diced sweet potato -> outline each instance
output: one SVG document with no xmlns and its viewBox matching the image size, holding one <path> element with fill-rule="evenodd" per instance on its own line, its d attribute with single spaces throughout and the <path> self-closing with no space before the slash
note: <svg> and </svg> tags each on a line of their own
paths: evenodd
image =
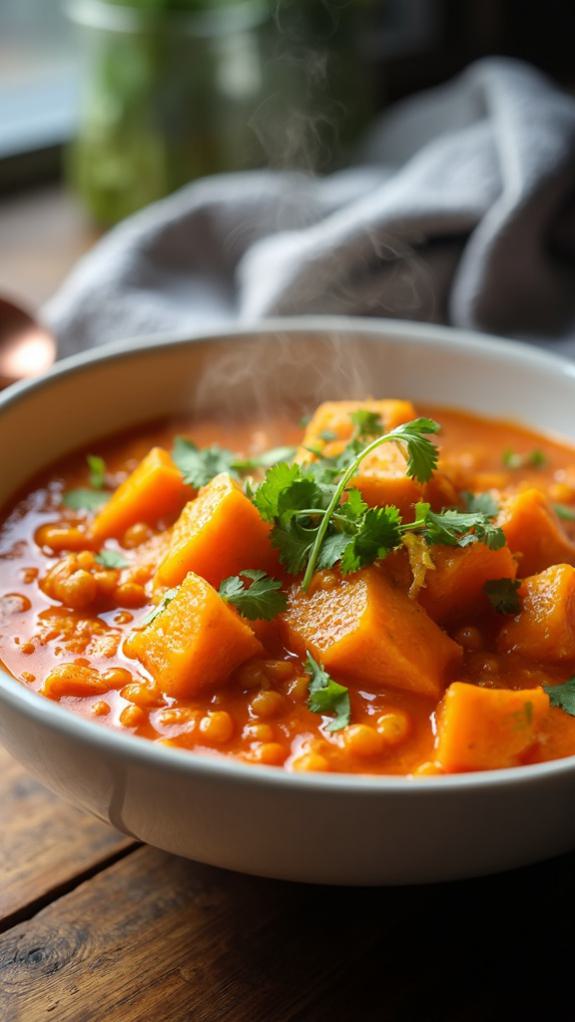
<svg viewBox="0 0 575 1022">
<path fill-rule="evenodd" d="M 525 690 L 489 689 L 455 681 L 447 690 L 438 717 L 437 759 L 445 771 L 455 772 L 504 768 L 518 765 L 524 755 L 535 742 L 538 730 L 549 708 L 549 699 L 541 687 Z"/>
<path fill-rule="evenodd" d="M 457 505 L 459 497 L 447 476 L 442 473 L 436 472 L 427 484 L 421 484 L 407 476 L 405 456 L 397 445 L 389 443 L 381 446 L 362 462 L 358 475 L 349 484 L 358 488 L 367 504 L 373 506 L 396 505 L 405 520 L 413 520 L 413 505 L 418 501 L 428 501 L 435 510 L 441 510 L 443 507 Z"/>
<path fill-rule="evenodd" d="M 575 564 L 575 545 L 569 538 L 558 517 L 546 497 L 538 489 L 530 488 L 517 493 L 505 501 L 501 511 L 499 523 L 504 530 L 509 547 L 518 559 L 518 576 L 525 577 L 540 572 L 554 564 Z"/>
<path fill-rule="evenodd" d="M 161 691 L 178 698 L 192 697 L 201 690 L 225 683 L 233 670 L 248 659 L 262 652 L 262 647 L 249 626 L 219 595 L 206 581 L 193 573 L 189 573 L 173 598 L 166 606 L 145 628 L 130 635 L 123 646 L 127 655 L 140 660 L 155 679 Z"/>
<path fill-rule="evenodd" d="M 462 619 L 470 615 L 477 615 L 489 606 L 484 590 L 485 581 L 497 579 L 516 577 L 516 564 L 508 547 L 492 550 L 482 543 L 476 543 L 465 548 L 438 546 L 432 547 L 431 554 L 436 569 L 426 572 L 425 587 L 419 592 L 419 601 L 434 621 L 442 624 Z"/>
<path fill-rule="evenodd" d="M 540 662 L 553 663 L 575 660 L 575 569 L 570 564 L 555 565 L 540 573 L 524 579 L 519 593 L 522 600 L 522 610 L 518 615 L 505 623 L 498 636 L 498 648 L 500 652 L 516 652 Z"/>
<path fill-rule="evenodd" d="M 277 569 L 278 562 L 277 555 L 270 541 L 270 526 L 262 520 L 253 504 L 243 493 L 240 487 L 229 475 L 222 473 L 204 487 L 196 498 L 188 503 L 175 524 L 167 553 L 158 566 L 155 583 L 170 586 L 177 585 L 191 570 L 217 587 L 223 579 L 244 569 L 261 569 L 272 572 Z"/>
<path fill-rule="evenodd" d="M 424 610 L 376 569 L 371 568 L 341 579 L 332 572 L 316 574 L 307 593 L 295 586 L 288 595 L 288 608 L 283 616 L 288 646 L 303 654 L 307 649 L 325 665 L 326 669 L 353 680 L 380 688 L 388 687 L 407 690 L 436 698 L 441 694 L 450 670 L 459 662 L 461 650 L 429 617 Z"/>
<path fill-rule="evenodd" d="M 98 541 L 113 536 L 118 537 L 130 526 L 137 522 L 143 522 L 153 525 L 162 519 L 177 513 L 194 491 L 184 484 L 182 475 L 175 465 L 167 451 L 159 447 L 153 447 L 131 474 L 120 486 L 95 517 L 90 530 L 92 537 Z"/>
<path fill-rule="evenodd" d="M 306 448 L 319 448 L 327 458 L 339 454 L 343 447 L 351 438 L 355 428 L 351 419 L 352 413 L 361 410 L 370 411 L 380 416 L 386 432 L 417 417 L 417 413 L 411 401 L 395 399 L 378 400 L 332 401 L 323 403 L 317 408 L 305 431 L 298 460 L 304 461 L 313 459 L 313 455 Z"/>
<path fill-rule="evenodd" d="M 412 505 L 419 500 L 427 500 L 437 509 L 457 503 L 458 496 L 447 476 L 442 473 L 436 473 L 427 485 L 423 486 L 406 475 L 406 457 L 398 445 L 384 444 L 363 461 L 359 474 L 350 483 L 360 490 L 365 501 L 371 506 L 397 505 L 405 519 L 412 518 Z M 352 436 L 354 428 L 350 415 L 355 411 L 364 409 L 380 415 L 386 432 L 416 417 L 416 409 L 410 401 L 390 399 L 381 400 L 326 402 L 318 407 L 306 430 L 297 459 L 302 462 L 314 461 L 313 449 L 319 449 L 324 457 L 332 457 L 340 453 Z"/>
</svg>

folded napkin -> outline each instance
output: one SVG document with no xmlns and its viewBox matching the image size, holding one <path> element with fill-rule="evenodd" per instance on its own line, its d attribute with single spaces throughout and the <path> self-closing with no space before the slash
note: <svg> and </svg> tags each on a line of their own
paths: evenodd
<svg viewBox="0 0 575 1022">
<path fill-rule="evenodd" d="M 555 340 L 556 346 L 575 355 L 575 100 L 561 92 L 533 68 L 509 59 L 491 58 L 475 63 L 451 83 L 401 102 L 382 117 L 365 144 L 358 166 L 322 179 L 289 172 L 250 172 L 204 179 L 141 211 L 110 231 L 80 263 L 43 312 L 59 338 L 61 355 L 116 339 L 157 332 L 194 330 L 210 324 L 241 323 L 272 315 L 315 313 L 398 317 L 448 323 L 541 341 Z"/>
</svg>

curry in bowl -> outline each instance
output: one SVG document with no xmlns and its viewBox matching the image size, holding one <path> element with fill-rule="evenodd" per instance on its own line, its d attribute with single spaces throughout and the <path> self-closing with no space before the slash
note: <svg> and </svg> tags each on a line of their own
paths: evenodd
<svg viewBox="0 0 575 1022">
<path fill-rule="evenodd" d="M 278 418 L 249 424 L 184 421 L 147 427 L 66 459 L 33 483 L 9 508 L 0 527 L 0 657 L 8 673 L 45 696 L 104 725 L 168 745 L 301 772 L 350 772 L 423 776 L 500 768 L 555 759 L 575 753 L 575 451 L 568 444 L 515 426 L 447 409 L 416 408 L 407 400 L 325 402 L 303 423 Z"/>
</svg>

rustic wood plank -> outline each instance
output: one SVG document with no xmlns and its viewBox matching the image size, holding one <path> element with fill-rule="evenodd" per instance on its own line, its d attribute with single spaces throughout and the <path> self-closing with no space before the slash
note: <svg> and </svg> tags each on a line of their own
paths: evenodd
<svg viewBox="0 0 575 1022">
<path fill-rule="evenodd" d="M 537 985 L 528 967 L 528 947 L 537 949 L 537 974 L 541 980 L 547 1011 L 542 1017 L 555 1017 L 551 1009 L 554 993 L 549 979 L 570 965 L 573 941 L 554 924 L 553 939 L 546 943 L 540 937 L 550 925 L 549 908 L 560 900 L 566 905 L 575 892 L 574 856 L 540 867 L 466 884 L 410 889 L 338 889 L 292 885 L 229 874 L 144 848 L 123 859 L 0 937 L 0 1001 L 2 1022 L 99 1022 L 106 1018 L 120 1022 L 335 1022 L 498 1022 L 502 1019 L 532 1018 Z M 556 992 L 564 997 L 565 989 L 559 982 Z"/>
<path fill-rule="evenodd" d="M 0 748 L 0 930 L 5 929 L 11 921 L 74 882 L 134 845 L 133 841 L 97 820 L 69 806 L 46 789 Z"/>
</svg>

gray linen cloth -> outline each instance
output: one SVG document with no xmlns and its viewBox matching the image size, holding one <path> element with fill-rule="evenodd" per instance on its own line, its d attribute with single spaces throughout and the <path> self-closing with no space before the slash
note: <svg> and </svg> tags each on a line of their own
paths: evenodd
<svg viewBox="0 0 575 1022">
<path fill-rule="evenodd" d="M 210 324 L 237 324 L 268 316 L 314 313 L 400 317 L 450 323 L 540 341 L 555 341 L 554 346 L 575 355 L 575 100 L 561 92 L 533 68 L 509 59 L 491 58 L 476 63 L 448 84 L 401 102 L 382 117 L 363 148 L 359 165 L 322 179 L 291 172 L 253 172 L 209 178 L 190 185 L 124 221 L 101 240 L 79 264 L 43 312 L 57 334 L 61 355 L 112 340 L 164 331 L 196 330 Z"/>
</svg>

